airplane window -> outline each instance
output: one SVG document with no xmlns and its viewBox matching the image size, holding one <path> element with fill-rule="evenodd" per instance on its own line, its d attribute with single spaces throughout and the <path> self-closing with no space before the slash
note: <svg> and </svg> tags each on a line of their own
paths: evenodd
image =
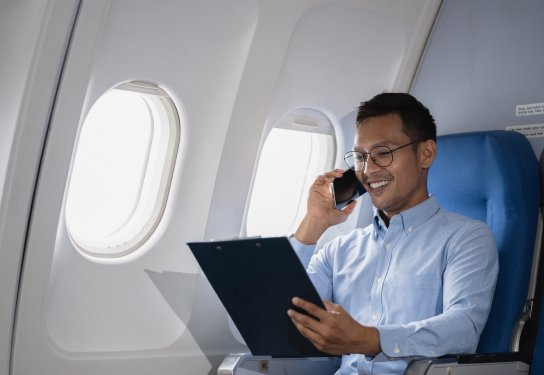
<svg viewBox="0 0 544 375">
<path fill-rule="evenodd" d="M 255 236 L 259 235 L 265 237 L 286 235 L 294 232 L 302 220 L 306 212 L 306 203 L 308 195 L 308 190 L 316 177 L 326 171 L 332 169 L 336 150 L 334 132 L 330 121 L 319 112 L 306 110 L 304 117 L 293 114 L 284 117 L 270 132 L 263 146 L 257 170 L 247 217 L 246 228 L 248 236 Z"/>
<path fill-rule="evenodd" d="M 122 256 L 136 249 L 149 237 L 158 224 L 166 203 L 166 197 L 179 141 L 179 120 L 171 99 L 158 87 L 142 83 L 127 83 L 107 92 L 96 101 L 83 123 L 75 155 L 66 203 L 66 223 L 72 239 L 80 249 L 91 255 L 103 257 Z"/>
</svg>

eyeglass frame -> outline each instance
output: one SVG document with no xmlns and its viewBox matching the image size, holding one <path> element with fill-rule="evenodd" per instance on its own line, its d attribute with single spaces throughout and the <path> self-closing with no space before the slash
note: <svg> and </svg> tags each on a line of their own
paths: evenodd
<svg viewBox="0 0 544 375">
<path fill-rule="evenodd" d="M 356 152 L 364 156 L 365 155 L 369 155 L 369 156 L 377 166 L 384 168 L 390 166 L 393 162 L 393 152 L 400 149 L 405 147 L 419 142 L 423 142 L 422 140 L 418 140 L 413 142 L 412 142 L 402 146 L 396 148 L 392 150 L 389 147 L 385 146 L 377 146 L 373 148 L 370 152 L 366 153 L 354 150 L 346 152 L 344 156 L 344 160 L 349 169 L 351 169 L 356 172 L 358 172 L 364 170 L 368 162 L 368 158 L 364 161 L 364 165 L 363 166 L 360 170 L 356 170 L 349 166 L 349 165 L 346 159 L 348 153 L 354 153 Z M 371 154 L 374 149 L 378 148 L 380 147 L 384 147 L 388 149 L 391 155 L 391 162 L 388 164 L 383 166 L 376 163 L 375 159 L 373 158 Z"/>
</svg>

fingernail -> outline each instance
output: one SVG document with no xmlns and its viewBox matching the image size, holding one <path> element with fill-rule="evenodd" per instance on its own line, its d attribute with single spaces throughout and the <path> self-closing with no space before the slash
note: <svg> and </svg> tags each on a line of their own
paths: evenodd
<svg viewBox="0 0 544 375">
<path fill-rule="evenodd" d="M 298 305 L 299 301 L 299 299 L 295 297 L 296 298 L 293 298 L 292 302 L 294 303 L 292 304 Z"/>
<path fill-rule="evenodd" d="M 288 310 L 287 314 L 291 317 L 292 315 L 292 310 Z"/>
</svg>

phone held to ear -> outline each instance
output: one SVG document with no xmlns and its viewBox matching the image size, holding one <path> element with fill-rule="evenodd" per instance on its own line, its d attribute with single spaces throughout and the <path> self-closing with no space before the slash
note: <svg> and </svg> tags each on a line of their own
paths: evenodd
<svg viewBox="0 0 544 375">
<path fill-rule="evenodd" d="M 331 189 L 336 208 L 338 208 L 338 205 L 346 202 L 356 195 L 358 191 L 358 197 L 366 193 L 366 190 L 357 178 L 355 172 L 351 169 L 347 169 L 349 170 L 344 171 L 343 176 L 339 178 L 335 178 L 331 186 Z"/>
</svg>

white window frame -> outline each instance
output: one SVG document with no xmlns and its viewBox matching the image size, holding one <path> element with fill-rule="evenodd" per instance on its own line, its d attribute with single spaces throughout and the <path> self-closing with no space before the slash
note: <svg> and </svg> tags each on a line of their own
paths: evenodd
<svg viewBox="0 0 544 375">
<path fill-rule="evenodd" d="M 81 239 L 71 233 L 67 222 L 68 232 L 72 240 L 78 249 L 91 256 L 104 258 L 121 257 L 134 251 L 144 244 L 151 236 L 159 224 L 165 209 L 174 169 L 180 140 L 180 122 L 178 113 L 172 100 L 166 92 L 154 84 L 133 81 L 116 86 L 111 90 L 122 90 L 138 93 L 155 106 L 159 117 L 158 121 L 154 120 L 154 131 L 144 179 L 142 183 L 140 198 L 135 211 L 130 219 L 118 232 L 101 239 L 93 240 Z M 76 146 L 73 157 L 74 159 L 78 151 Z"/>
</svg>

